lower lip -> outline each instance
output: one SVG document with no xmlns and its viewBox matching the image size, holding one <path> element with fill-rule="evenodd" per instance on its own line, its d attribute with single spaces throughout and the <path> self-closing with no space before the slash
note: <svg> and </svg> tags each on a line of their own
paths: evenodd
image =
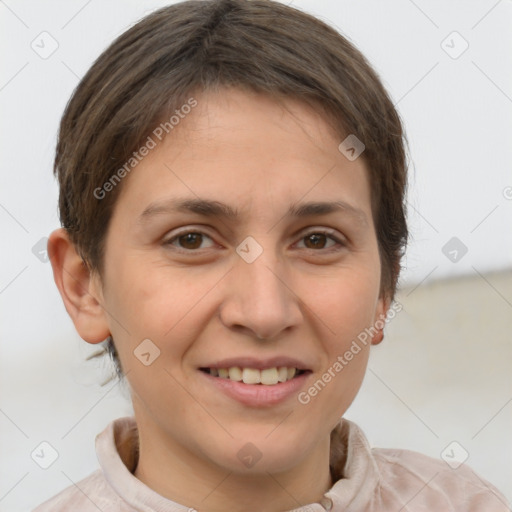
<svg viewBox="0 0 512 512">
<path fill-rule="evenodd" d="M 230 397 L 247 406 L 252 407 L 264 407 L 276 405 L 297 394 L 304 385 L 311 372 L 306 372 L 286 382 L 273 385 L 247 384 L 225 378 L 216 377 L 199 370 L 200 375 L 201 374 L 220 390 Z"/>
</svg>

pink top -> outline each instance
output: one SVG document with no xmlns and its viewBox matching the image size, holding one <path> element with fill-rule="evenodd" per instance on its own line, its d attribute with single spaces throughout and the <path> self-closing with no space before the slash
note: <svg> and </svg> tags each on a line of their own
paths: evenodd
<svg viewBox="0 0 512 512">
<path fill-rule="evenodd" d="M 412 451 L 395 449 L 371 449 L 364 435 L 357 425 L 342 418 L 331 434 L 331 472 L 335 483 L 319 503 L 312 503 L 296 508 L 291 512 L 462 512 L 511 512 L 503 495 L 493 486 L 479 477 L 464 463 L 454 470 L 445 462 Z M 37 507 L 33 512 L 95 512 L 99 510 L 107 512 L 194 512 L 185 504 L 179 504 L 161 496 L 137 479 L 132 473 L 136 465 L 137 428 L 134 417 L 115 419 L 96 439 L 96 450 L 101 469 Z"/>
</svg>

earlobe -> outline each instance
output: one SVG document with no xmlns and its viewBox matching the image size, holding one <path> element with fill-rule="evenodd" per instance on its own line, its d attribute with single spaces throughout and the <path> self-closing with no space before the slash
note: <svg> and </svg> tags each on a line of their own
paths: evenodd
<svg viewBox="0 0 512 512">
<path fill-rule="evenodd" d="M 376 345 L 382 342 L 384 338 L 384 335 L 383 330 L 384 329 L 380 330 L 373 336 L 371 344 L 374 345 Z"/>
<path fill-rule="evenodd" d="M 372 338 L 372 345 L 376 345 L 382 342 L 384 338 L 384 328 L 386 321 L 386 316 L 390 306 L 390 301 L 387 297 L 381 296 L 379 299 L 374 320 L 374 328 L 376 331 Z"/>
<path fill-rule="evenodd" d="M 67 232 L 63 227 L 51 232 L 48 243 L 48 253 L 52 267 L 55 282 L 63 300 L 66 310 L 71 318 L 80 337 L 90 343 L 98 343 L 106 339 L 110 333 L 105 311 L 101 304 L 102 298 L 94 284 L 92 276 L 88 268 L 70 240 Z"/>
</svg>

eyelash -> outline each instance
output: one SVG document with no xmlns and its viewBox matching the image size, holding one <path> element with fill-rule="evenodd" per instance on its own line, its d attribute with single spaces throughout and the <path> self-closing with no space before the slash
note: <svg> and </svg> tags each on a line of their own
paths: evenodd
<svg viewBox="0 0 512 512">
<path fill-rule="evenodd" d="M 309 236 L 316 234 L 320 234 L 326 236 L 340 246 L 339 248 L 322 248 L 318 249 L 306 248 L 307 250 L 315 252 L 332 252 L 340 249 L 346 247 L 347 244 L 336 236 L 334 230 L 325 229 L 318 229 L 305 233 L 300 239 L 301 241 Z M 202 231 L 189 229 L 178 233 L 164 242 L 165 246 L 169 245 L 170 246 L 174 244 L 172 243 L 184 235 L 195 234 L 205 236 L 213 241 L 211 237 Z M 175 246 L 175 249 L 180 252 L 189 254 L 201 252 L 201 249 L 185 249 Z"/>
</svg>

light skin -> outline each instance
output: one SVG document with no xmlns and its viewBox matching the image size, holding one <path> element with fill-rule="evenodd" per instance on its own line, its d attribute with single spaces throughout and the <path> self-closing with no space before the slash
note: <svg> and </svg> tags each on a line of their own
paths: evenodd
<svg viewBox="0 0 512 512">
<path fill-rule="evenodd" d="M 49 245 L 55 280 L 79 335 L 89 343 L 98 343 L 112 334 L 130 387 L 140 439 L 140 458 L 134 475 L 161 495 L 202 512 L 282 511 L 319 501 L 332 484 L 329 469 L 330 433 L 358 392 L 366 369 L 370 343 L 307 404 L 301 404 L 295 395 L 273 407 L 253 408 L 224 395 L 198 374 L 198 368 L 227 357 L 288 355 L 306 361 L 312 371 L 304 390 L 318 380 L 349 347 L 358 334 L 384 316 L 390 303 L 380 289 L 381 271 L 376 234 L 372 216 L 368 173 L 362 157 L 351 162 L 337 150 L 341 140 L 317 111 L 303 103 L 286 99 L 286 107 L 263 95 L 233 89 L 195 95 L 199 105 L 125 178 L 107 233 L 103 280 L 87 270 L 62 228 L 52 232 Z M 161 211 L 139 218 L 151 203 L 178 197 L 219 201 L 240 213 L 236 219 L 185 212 Z M 293 204 L 342 201 L 349 206 L 329 213 L 296 217 L 286 214 Z M 143 339 L 150 339 L 161 350 L 159 357 L 146 367 L 132 354 Z M 235 250 L 248 235 L 254 238 L 264 251 L 253 263 L 247 263 Z M 248 469 L 236 455 L 250 441 L 263 455 L 255 465 Z M 176 238 L 176 234 L 203 233 L 195 237 Z M 382 339 L 381 333 L 371 341 L 375 344 Z"/>
</svg>

